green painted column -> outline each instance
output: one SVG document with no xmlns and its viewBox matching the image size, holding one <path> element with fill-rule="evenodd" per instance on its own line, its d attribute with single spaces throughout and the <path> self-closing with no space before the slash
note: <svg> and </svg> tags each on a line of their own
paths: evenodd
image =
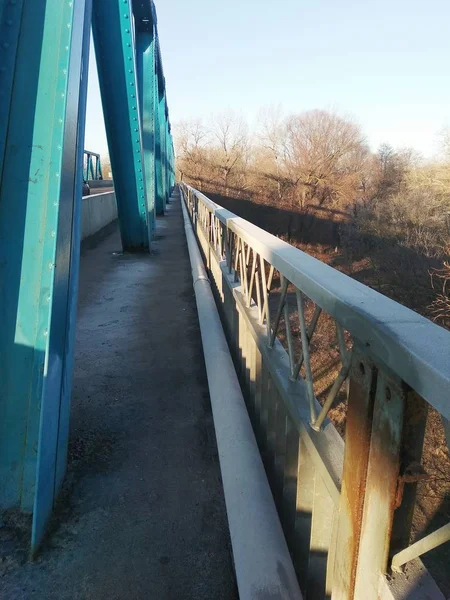
<svg viewBox="0 0 450 600">
<path fill-rule="evenodd" d="M 79 127 L 79 109 L 87 89 L 87 77 L 82 76 L 83 41 L 90 30 L 84 25 L 89 17 L 89 0 L 33 0 L 33 1 L 1 3 L 0 39 L 3 43 L 0 59 L 0 141 L 2 167 L 0 173 L 0 311 L 2 319 L 0 330 L 0 509 L 16 508 L 33 513 L 32 550 L 36 548 L 41 540 L 61 483 L 59 474 L 65 470 L 56 463 L 64 461 L 66 440 L 63 431 L 70 401 L 71 346 L 75 322 L 71 317 L 71 300 L 74 281 L 77 277 L 79 251 L 74 240 L 74 232 L 81 219 L 82 149 L 79 138 L 84 139 L 84 127 Z M 14 75 L 2 69 L 5 63 Z"/>
<path fill-rule="evenodd" d="M 151 239 L 155 228 L 155 217 L 156 213 L 155 200 L 155 81 L 155 36 L 152 26 L 151 31 L 136 31 L 136 61 L 142 136 L 143 154 L 146 185 L 146 198 L 148 218 L 149 234 Z"/>
<path fill-rule="evenodd" d="M 131 4 L 128 0 L 94 0 L 93 4 L 92 27 L 104 117 L 115 190 L 123 249 L 127 251 L 137 251 L 149 248 L 149 240 L 147 220 L 147 202 L 144 172 L 142 142 L 135 54 L 135 40 Z"/>
<path fill-rule="evenodd" d="M 164 214 L 165 206 L 163 175 L 163 170 L 162 131 L 163 124 L 161 120 L 161 104 L 163 100 L 160 96 L 160 86 L 159 77 L 155 77 L 155 82 L 155 204 L 156 214 L 160 215 Z"/>
</svg>

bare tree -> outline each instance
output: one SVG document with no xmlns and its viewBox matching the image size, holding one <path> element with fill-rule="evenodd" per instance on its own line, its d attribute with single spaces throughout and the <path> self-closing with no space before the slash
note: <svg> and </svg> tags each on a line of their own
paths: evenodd
<svg viewBox="0 0 450 600">
<path fill-rule="evenodd" d="M 178 157 L 177 164 L 180 178 L 182 181 L 185 176 L 195 185 L 201 189 L 204 181 L 205 169 L 207 161 L 207 147 L 209 139 L 209 133 L 203 122 L 199 119 L 184 121 L 178 124 L 175 129 L 176 133 L 175 142 Z"/>
<path fill-rule="evenodd" d="M 217 170 L 218 177 L 226 196 L 229 192 L 230 184 L 233 183 L 235 187 L 243 184 L 244 182 L 249 150 L 250 146 L 247 126 L 240 117 L 230 111 L 215 118 L 212 124 L 212 135 L 216 142 L 215 146 L 212 148 L 210 156 Z"/>
<path fill-rule="evenodd" d="M 285 120 L 280 107 L 271 107 L 261 111 L 259 117 L 259 121 L 261 125 L 261 130 L 258 137 L 263 151 L 260 151 L 259 170 L 269 185 L 274 183 L 276 186 L 276 191 L 278 202 L 283 203 L 289 184 L 283 159 L 284 149 L 284 141 L 286 130 Z"/>
<path fill-rule="evenodd" d="M 361 183 L 364 160 L 368 153 L 364 137 L 358 125 L 337 115 L 324 111 L 315 110 L 287 119 L 284 143 L 284 159 L 294 193 L 302 210 L 309 204 L 327 205 L 332 206 L 348 204 L 354 200 Z"/>
</svg>

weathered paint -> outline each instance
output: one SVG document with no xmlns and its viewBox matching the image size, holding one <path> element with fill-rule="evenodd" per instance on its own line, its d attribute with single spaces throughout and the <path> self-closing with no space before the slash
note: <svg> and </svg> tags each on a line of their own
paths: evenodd
<svg viewBox="0 0 450 600">
<path fill-rule="evenodd" d="M 372 362 L 355 346 L 353 352 L 348 399 L 343 476 L 339 509 L 339 520 L 337 534 L 337 542 L 339 549 L 335 562 L 334 577 L 333 600 L 349 600 L 353 597 L 359 548 L 359 543 L 366 486 L 367 466 L 369 458 L 370 440 L 375 392 L 376 371 Z"/>
<path fill-rule="evenodd" d="M 399 454 L 403 423 L 404 391 L 400 380 L 379 370 L 377 381 L 377 387 L 370 444 L 370 451 L 366 483 L 364 507 L 355 588 L 355 598 L 364 598 L 368 600 L 377 600 L 380 575 L 386 572 L 399 469 Z"/>
<path fill-rule="evenodd" d="M 421 463 L 422 454 L 428 411 L 428 404 L 417 394 L 411 390 L 405 390 L 405 403 L 402 439 L 400 455 L 400 476 L 407 474 L 413 466 Z M 394 519 L 391 540 L 391 549 L 395 552 L 404 549 L 410 543 L 411 530 L 416 498 L 417 483 L 418 479 L 411 481 L 402 486 L 401 495 L 398 499 L 398 504 L 394 514 Z"/>
</svg>

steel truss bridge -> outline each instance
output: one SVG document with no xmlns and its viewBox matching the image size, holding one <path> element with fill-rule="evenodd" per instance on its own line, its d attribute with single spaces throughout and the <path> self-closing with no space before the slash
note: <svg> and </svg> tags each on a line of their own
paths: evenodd
<svg viewBox="0 0 450 600">
<path fill-rule="evenodd" d="M 35 578 L 45 598 L 67 597 L 51 591 L 43 571 L 72 582 L 72 597 L 101 598 L 196 597 L 310 599 L 445 598 L 419 557 L 450 539 L 449 524 L 410 544 L 418 475 L 411 467 L 421 461 L 428 408 L 438 411 L 448 434 L 450 379 L 450 333 L 233 214 L 185 184 L 175 186 L 174 153 L 155 8 L 151 0 L 0 0 L 0 510 L 29 516 L 32 522 L 23 539 L 32 558 L 43 547 L 65 480 L 68 464 L 71 406 L 77 432 L 87 420 L 92 428 L 111 422 L 122 435 L 116 449 L 125 467 L 109 474 L 108 485 L 92 474 L 100 517 L 90 521 L 89 510 L 83 513 L 86 535 L 73 542 L 79 554 L 75 564 L 54 556 L 45 569 L 29 562 L 4 579 L 6 594 L 19 584 L 25 595 Z M 103 238 L 92 241 L 90 254 L 79 253 L 84 219 L 83 178 L 102 179 L 99 156 L 83 150 L 91 27 L 94 42 L 115 192 L 88 197 L 96 216 L 89 226 L 89 235 L 102 228 Z M 318 322 L 326 313 L 335 325 L 340 368 L 323 406 L 316 400 L 310 350 Z M 201 335 L 220 466 L 214 454 L 206 469 L 203 450 L 196 449 L 192 414 L 199 410 L 205 371 L 203 360 L 188 348 Z M 174 543 L 188 555 L 196 549 L 196 568 L 178 551 L 176 563 L 183 563 L 183 592 L 175 591 L 177 566 L 162 574 L 171 557 L 163 555 L 155 568 L 151 549 Z M 342 387 L 348 390 L 345 443 L 327 416 Z M 117 213 L 122 252 L 113 252 L 117 239 L 97 218 L 106 204 Z M 227 557 L 212 514 L 219 520 L 223 497 L 234 561 Z M 90 558 L 86 543 L 91 537 L 103 556 Z M 182 494 L 190 511 L 179 517 L 182 504 L 170 505 Z M 200 577 L 207 561 L 200 587 L 188 593 L 190 581 Z M 75 347 L 78 296 L 80 300 L 78 351 Z M 82 363 L 85 375 L 73 367 L 84 354 L 92 358 Z M 78 487 L 76 506 L 90 505 Z M 95 414 L 97 403 L 105 408 L 97 421 L 86 416 Z M 133 528 L 132 542 L 118 530 Z M 216 553 L 227 568 L 209 562 Z M 183 297 L 174 284 L 189 287 Z M 148 477 L 145 493 L 136 489 Z M 215 488 L 208 510 L 203 504 Z M 198 317 L 194 311 L 191 269 Z M 103 330 L 107 343 L 96 344 Z M 78 587 L 87 576 L 89 588 Z"/>
</svg>

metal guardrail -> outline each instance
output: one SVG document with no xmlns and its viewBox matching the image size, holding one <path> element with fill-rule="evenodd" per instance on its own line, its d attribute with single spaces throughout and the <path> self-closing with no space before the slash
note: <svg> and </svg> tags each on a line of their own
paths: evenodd
<svg viewBox="0 0 450 600">
<path fill-rule="evenodd" d="M 349 599 L 407 598 L 413 591 L 425 597 L 444 598 L 417 556 L 430 547 L 448 539 L 448 528 L 435 533 L 434 539 L 409 546 L 416 486 L 411 466 L 420 462 L 428 404 L 438 410 L 447 424 L 450 416 L 450 334 L 446 330 L 225 210 L 194 189 L 182 183 L 183 196 L 201 248 L 247 399 L 250 413 L 303 594 L 313 600 L 326 597 Z M 322 407 L 315 397 L 310 349 L 317 323 L 325 312 L 334 320 L 341 367 Z M 344 382 L 348 385 L 345 443 L 326 415 Z M 390 572 L 392 565 L 397 571 L 407 558 L 407 573 Z"/>
<path fill-rule="evenodd" d="M 86 183 L 89 180 L 102 180 L 103 178 L 101 164 L 101 159 L 99 154 L 86 150 L 84 150 L 83 163 L 83 179 Z"/>
<path fill-rule="evenodd" d="M 182 205 L 187 245 L 189 254 L 209 390 L 229 529 L 239 600 L 259 600 L 269 597 L 266 592 L 270 589 L 270 598 L 278 600 L 302 600 L 302 596 L 263 464 L 249 417 L 243 395 L 217 309 L 209 280 L 186 207 Z"/>
</svg>

